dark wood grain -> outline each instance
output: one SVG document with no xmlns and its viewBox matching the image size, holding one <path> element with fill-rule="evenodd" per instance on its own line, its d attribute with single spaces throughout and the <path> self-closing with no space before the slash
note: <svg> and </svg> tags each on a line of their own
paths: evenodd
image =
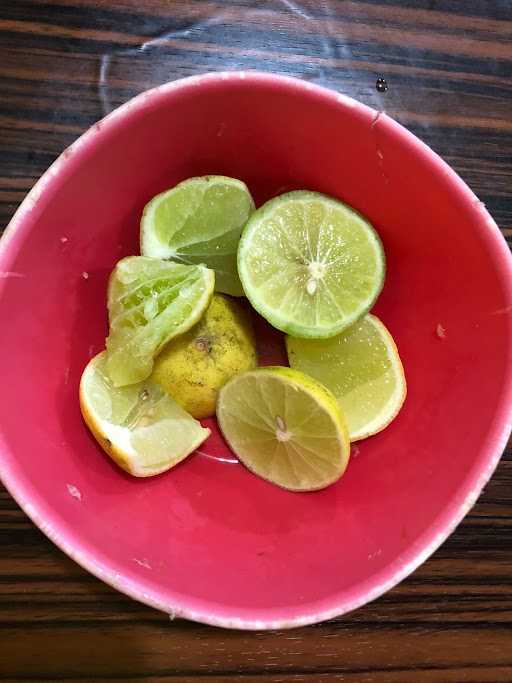
<svg viewBox="0 0 512 683">
<path fill-rule="evenodd" d="M 4 0 L 0 6 L 0 228 L 4 227 L 35 180 L 67 145 L 109 110 L 145 88 L 182 76 L 214 69 L 255 68 L 294 75 L 339 89 L 391 114 L 427 142 L 451 164 L 487 205 L 508 239 L 512 240 L 512 9 L 511 0 L 373 1 L 263 0 L 255 9 L 248 0 L 238 2 L 171 0 L 111 0 Z M 59 551 L 34 526 L 0 487 L 0 681 L 207 681 L 273 682 L 340 681 L 352 683 L 475 683 L 512 681 L 512 454 L 510 447 L 481 499 L 457 531 L 430 560 L 397 588 L 355 613 L 321 625 L 287 632 L 257 633 L 230 632 L 175 620 L 134 602 L 91 577 Z M 387 78 L 389 90 L 381 95 L 374 87 L 377 76 Z"/>
</svg>

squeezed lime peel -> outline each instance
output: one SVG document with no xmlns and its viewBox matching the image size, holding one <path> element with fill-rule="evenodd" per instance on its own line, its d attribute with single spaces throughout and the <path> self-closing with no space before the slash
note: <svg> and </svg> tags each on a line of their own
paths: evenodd
<svg viewBox="0 0 512 683">
<path fill-rule="evenodd" d="M 139 382 L 150 376 L 153 366 L 153 359 L 167 342 L 174 337 L 185 332 L 197 322 L 209 304 L 214 289 L 214 272 L 202 266 L 188 266 L 145 257 L 126 257 L 118 263 L 110 278 L 108 293 L 110 332 L 106 342 L 108 355 L 107 364 L 108 373 L 115 387 Z"/>
</svg>

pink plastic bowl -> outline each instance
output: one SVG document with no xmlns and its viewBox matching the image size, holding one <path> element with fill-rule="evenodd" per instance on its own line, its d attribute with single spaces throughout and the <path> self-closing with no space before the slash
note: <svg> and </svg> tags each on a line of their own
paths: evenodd
<svg viewBox="0 0 512 683">
<path fill-rule="evenodd" d="M 509 433 L 512 401 L 512 271 L 510 254 L 495 224 L 473 193 L 436 154 L 394 121 L 342 95 L 294 79 L 255 73 L 215 73 L 174 82 L 138 96 L 89 130 L 56 161 L 23 202 L 0 245 L 0 318 L 2 322 L 0 464 L 3 482 L 28 515 L 65 552 L 98 577 L 136 599 L 173 614 L 216 625 L 251 629 L 287 627 L 315 622 L 347 612 L 375 598 L 409 574 L 439 546 L 474 503 L 497 464 Z M 187 177 L 201 174 L 223 174 L 245 179 L 258 203 L 289 188 L 309 188 L 337 196 L 364 213 L 378 229 L 387 255 L 388 275 L 376 309 L 397 340 L 407 375 L 409 394 L 400 416 L 381 434 L 358 444 L 343 480 L 323 491 L 310 494 L 288 493 L 259 479 L 233 460 L 217 431 L 201 449 L 173 471 L 146 481 L 124 475 L 100 450 L 82 422 L 78 401 L 79 377 L 89 358 L 103 348 L 106 331 L 106 280 L 117 259 L 138 252 L 138 228 L 142 207 L 153 195 Z M 262 362 L 279 358 L 282 351 L 274 336 L 260 325 Z"/>
</svg>

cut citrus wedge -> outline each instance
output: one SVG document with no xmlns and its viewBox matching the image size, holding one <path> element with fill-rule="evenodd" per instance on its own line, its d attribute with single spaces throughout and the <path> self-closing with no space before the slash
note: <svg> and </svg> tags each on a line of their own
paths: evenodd
<svg viewBox="0 0 512 683">
<path fill-rule="evenodd" d="M 187 179 L 175 187 L 154 197 L 145 207 L 141 222 L 141 254 L 162 259 L 169 259 L 187 264 L 205 264 L 216 272 L 216 291 L 238 296 L 243 294 L 237 270 L 236 258 L 239 239 L 243 227 L 254 210 L 254 203 L 246 185 L 237 179 L 221 176 L 205 176 Z"/>
<path fill-rule="evenodd" d="M 406 382 L 403 367 L 394 340 L 382 322 L 375 316 L 369 314 L 336 337 L 325 340 L 309 340 L 287 337 L 286 342 L 289 362 L 292 367 L 313 377 L 330 389 L 338 401 L 347 421 L 351 441 L 355 441 L 379 432 L 387 426 L 398 413 L 406 397 Z"/>
<path fill-rule="evenodd" d="M 118 465 L 131 474 L 138 477 L 152 476 L 166 471 L 181 461 L 198 447 L 210 435 L 210 430 L 203 427 L 158 386 L 150 382 L 143 382 L 120 388 L 114 387 L 106 371 L 106 353 L 102 352 L 92 359 L 84 370 L 80 384 L 80 406 L 85 422 L 102 448 Z"/>
<path fill-rule="evenodd" d="M 108 292 L 108 303 L 110 330 L 106 343 L 107 349 L 107 371 L 115 387 L 139 382 L 148 378 L 153 368 L 153 359 L 167 342 L 174 337 L 185 332 L 197 323 L 208 306 L 214 290 L 214 272 L 203 266 L 190 266 L 144 257 L 133 256 L 122 259 L 116 266 L 110 278 Z"/>
<path fill-rule="evenodd" d="M 230 380 L 220 391 L 217 406 L 217 416 L 220 427 L 227 441 L 236 455 L 251 471 L 269 481 L 286 489 L 296 491 L 306 491 L 324 488 L 340 478 L 348 464 L 350 445 L 344 419 L 334 396 L 322 385 L 298 371 L 282 367 L 265 367 L 243 373 Z"/>
<path fill-rule="evenodd" d="M 243 232 L 238 251 L 238 264 L 239 274 L 246 294 L 257 311 L 275 327 L 296 337 L 323 338 L 334 336 L 357 320 L 370 309 L 382 288 L 385 272 L 385 260 L 381 242 L 371 224 L 353 209 L 337 200 L 319 193 L 306 191 L 295 191 L 280 196 L 267 202 L 251 216 Z"/>
</svg>

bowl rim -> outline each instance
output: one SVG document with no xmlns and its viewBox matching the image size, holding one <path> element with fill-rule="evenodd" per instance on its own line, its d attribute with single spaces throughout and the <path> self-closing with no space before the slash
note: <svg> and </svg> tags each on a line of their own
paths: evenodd
<svg viewBox="0 0 512 683">
<path fill-rule="evenodd" d="M 473 466 L 455 494 L 429 526 L 402 554 L 358 586 L 357 595 L 351 598 L 338 594 L 328 598 L 329 608 L 316 611 L 313 606 L 301 607 L 293 617 L 278 616 L 281 608 L 268 607 L 256 611 L 258 618 L 236 617 L 237 608 L 219 606 L 201 599 L 202 607 L 198 609 L 190 605 L 195 600 L 183 595 L 170 601 L 161 597 L 158 589 L 144 584 L 143 580 L 124 577 L 106 563 L 98 561 L 93 551 L 79 547 L 73 540 L 73 536 L 58 520 L 54 522 L 50 506 L 46 501 L 32 502 L 31 487 L 23 475 L 16 473 L 0 428 L 0 451 L 1 479 L 6 488 L 21 508 L 52 542 L 86 570 L 112 587 L 139 601 L 168 614 L 171 619 L 178 617 L 219 627 L 249 630 L 270 630 L 297 627 L 317 623 L 346 614 L 377 598 L 403 580 L 425 561 L 450 535 L 473 506 L 498 464 L 512 430 L 512 381 L 510 381 L 501 397 L 501 402 L 482 448 L 481 464 Z M 168 82 L 141 93 L 114 110 L 88 129 L 59 156 L 38 180 L 19 206 L 0 240 L 0 280 L 17 274 L 2 270 L 2 262 L 21 244 L 23 237 L 21 228 L 43 194 L 49 189 L 79 151 L 93 143 L 100 130 L 116 127 L 127 117 L 143 109 L 150 103 L 165 102 L 170 95 L 203 85 L 226 81 L 245 81 L 253 85 L 273 85 L 308 93 L 338 106 L 356 110 L 374 126 L 377 121 L 390 129 L 452 182 L 455 191 L 473 203 L 481 219 L 482 231 L 504 282 L 512 283 L 512 259 L 507 243 L 484 205 L 460 177 L 427 145 L 392 118 L 342 93 L 295 77 L 258 71 L 222 71 L 199 74 Z M 512 284 L 507 291 L 509 301 L 505 313 L 512 313 Z M 512 380 L 512 367 L 508 369 Z"/>
</svg>

